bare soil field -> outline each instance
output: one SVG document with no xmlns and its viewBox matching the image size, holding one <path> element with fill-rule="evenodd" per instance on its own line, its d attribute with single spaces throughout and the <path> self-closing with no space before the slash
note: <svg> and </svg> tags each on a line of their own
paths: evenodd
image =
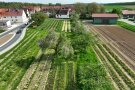
<svg viewBox="0 0 135 90">
<path fill-rule="evenodd" d="M 134 71 L 135 71 L 135 33 L 127 30 L 118 26 L 99 26 L 89 25 L 89 27 L 93 30 L 97 32 L 101 35 L 110 43 L 111 43 L 112 46 L 111 46 L 114 51 L 121 56 L 122 60 Z"/>
<path fill-rule="evenodd" d="M 4 44 L 5 43 L 11 38 L 12 38 L 13 34 L 8 34 L 4 36 L 5 37 L 0 38 L 0 45 Z"/>
</svg>

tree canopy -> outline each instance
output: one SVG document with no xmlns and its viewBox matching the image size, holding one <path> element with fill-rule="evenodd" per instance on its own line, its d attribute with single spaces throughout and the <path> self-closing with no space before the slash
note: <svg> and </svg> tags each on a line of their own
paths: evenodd
<svg viewBox="0 0 135 90">
<path fill-rule="evenodd" d="M 31 18 L 32 16 L 31 20 L 34 21 L 33 26 L 38 26 L 43 23 L 46 18 L 48 18 L 48 16 L 42 12 L 37 12 L 34 14 L 32 14 Z"/>
</svg>

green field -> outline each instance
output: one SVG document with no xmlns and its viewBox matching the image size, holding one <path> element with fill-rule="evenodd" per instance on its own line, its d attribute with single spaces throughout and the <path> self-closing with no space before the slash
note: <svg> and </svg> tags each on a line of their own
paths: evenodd
<svg viewBox="0 0 135 90">
<path fill-rule="evenodd" d="M 118 25 L 128 30 L 135 32 L 135 26 L 133 25 L 131 25 L 127 23 L 120 21 L 118 21 L 117 24 Z"/>
<path fill-rule="evenodd" d="M 115 5 L 105 5 L 104 4 L 106 11 L 111 11 L 115 8 L 116 9 L 123 10 L 126 9 L 124 10 L 128 9 L 130 10 L 131 9 L 132 10 L 133 9 L 134 11 L 135 7 L 134 5 L 117 5 L 113 4 Z"/>
<path fill-rule="evenodd" d="M 73 24 L 72 26 L 73 23 L 68 20 L 66 20 L 46 19 L 43 24 L 37 27 L 38 28 L 33 28 L 29 27 L 26 33 L 26 35 L 24 39 L 15 47 L 9 51 L 2 55 L 0 57 L 1 62 L 0 63 L 0 90 L 100 90 L 115 90 L 114 82 L 116 83 L 119 89 L 126 89 L 120 78 L 126 82 L 127 86 L 131 88 L 135 88 L 133 84 L 121 70 L 120 66 L 118 65 L 122 65 L 122 69 L 127 70 L 127 72 L 133 79 L 135 77 L 134 73 L 131 72 L 115 55 L 106 45 L 97 44 L 94 40 L 95 40 L 95 36 L 94 38 L 92 33 L 91 35 L 88 31 L 87 34 L 83 34 L 82 31 L 79 31 L 79 27 L 83 30 L 83 26 L 74 27 L 74 29 L 73 30 L 78 27 L 77 31 L 73 31 L 72 32 Z M 50 31 L 53 32 L 50 30 L 54 30 L 57 33 L 64 36 L 59 39 L 63 39 L 63 42 L 66 43 L 65 41 L 70 41 L 70 45 L 72 45 L 75 51 L 73 55 L 68 57 L 69 58 L 61 57 L 59 53 L 53 53 L 52 54 L 53 50 L 47 48 L 43 54 L 42 54 L 40 49 L 38 45 L 38 40 L 44 38 L 49 35 Z M 83 39 L 87 38 L 88 36 L 87 37 L 83 36 L 88 34 L 91 38 L 91 44 L 85 48 L 86 47 L 82 44 L 85 44 Z M 60 50 L 64 47 L 60 45 Z M 116 61 L 112 62 L 114 57 Z M 120 76 L 119 76 L 115 73 L 117 72 Z M 68 51 L 66 47 L 67 52 L 68 54 Z M 79 40 L 76 38 L 80 38 Z M 79 43 L 78 45 L 75 43 Z M 66 52 L 61 52 L 64 53 Z"/>
</svg>

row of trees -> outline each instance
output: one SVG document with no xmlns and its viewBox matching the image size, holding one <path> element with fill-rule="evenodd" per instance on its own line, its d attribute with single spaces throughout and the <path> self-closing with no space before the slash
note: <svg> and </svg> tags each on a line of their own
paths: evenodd
<svg viewBox="0 0 135 90">
<path fill-rule="evenodd" d="M 0 8 L 17 8 L 15 9 L 19 8 L 18 9 L 23 7 L 26 6 L 44 6 L 44 4 L 34 3 L 28 3 L 14 2 L 0 2 Z"/>
<path fill-rule="evenodd" d="M 95 3 L 83 4 L 85 3 L 76 3 L 75 6 L 75 10 L 77 14 L 80 14 L 80 18 L 89 18 L 92 13 L 101 13 L 105 12 L 105 9 L 103 5 Z"/>
</svg>

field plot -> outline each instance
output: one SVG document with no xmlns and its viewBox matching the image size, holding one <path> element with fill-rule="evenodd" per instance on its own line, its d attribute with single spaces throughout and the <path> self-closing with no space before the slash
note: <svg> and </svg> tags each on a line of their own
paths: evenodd
<svg viewBox="0 0 135 90">
<path fill-rule="evenodd" d="M 62 31 L 67 32 L 71 32 L 71 28 L 70 21 L 66 20 L 64 20 L 63 24 Z"/>
<path fill-rule="evenodd" d="M 131 89 L 135 90 L 135 72 L 134 74 L 135 68 L 135 64 L 134 66 L 135 58 L 135 42 L 134 44 L 135 33 L 132 32 L 124 29 L 120 27 L 116 26 L 98 26 L 88 25 L 90 29 L 93 33 L 98 34 L 100 35 L 100 39 L 104 42 L 99 43 L 99 44 L 94 46 L 94 49 L 97 55 L 101 60 L 102 62 L 105 66 L 111 77 L 114 82 L 114 84 L 117 88 L 121 90 L 122 89 L 127 89 L 125 90 Z"/>
<path fill-rule="evenodd" d="M 74 79 L 75 81 L 74 76 L 75 73 L 73 68 L 74 66 L 74 62 L 64 62 L 59 66 L 52 65 L 49 75 L 47 82 L 46 89 L 47 90 L 75 90 L 75 86 L 74 81 L 75 83 Z"/>
<path fill-rule="evenodd" d="M 33 76 L 36 70 L 37 69 L 38 71 L 38 66 L 42 67 L 42 63 L 44 63 L 45 62 L 39 63 L 38 63 L 40 60 L 38 58 L 39 48 L 37 42 L 39 39 L 45 37 L 47 34 L 48 30 L 56 28 L 58 21 L 59 20 L 47 19 L 43 24 L 35 29 L 29 28 L 25 37 L 18 45 L 11 50 L 4 54 L 0 56 L 0 90 L 15 90 L 17 88 L 21 87 L 21 89 L 28 88 L 30 88 L 29 84 L 31 80 L 32 79 L 32 81 L 35 80 L 36 77 Z M 43 64 L 43 67 L 51 67 L 49 66 L 44 66 Z M 38 82 L 35 82 L 35 87 L 37 83 Z M 47 62 L 48 64 L 46 65 L 49 65 L 49 62 Z M 43 76 L 45 72 L 46 73 L 45 71 L 43 74 Z M 40 79 L 39 77 L 38 80 Z M 26 77 L 28 78 L 25 78 Z M 33 77 L 33 80 L 32 78 Z"/>
</svg>

